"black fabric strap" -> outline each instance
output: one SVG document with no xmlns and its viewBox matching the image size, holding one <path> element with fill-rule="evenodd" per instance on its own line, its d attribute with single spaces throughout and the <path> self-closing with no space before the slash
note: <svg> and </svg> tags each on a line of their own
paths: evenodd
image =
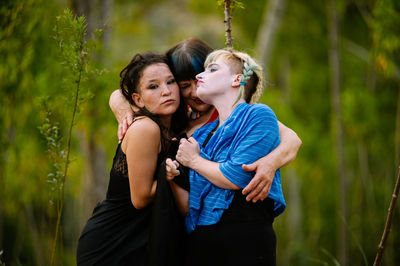
<svg viewBox="0 0 400 266">
<path fill-rule="evenodd" d="M 217 125 L 208 135 L 202 145 L 203 148 L 205 148 L 205 147 L 211 138 L 218 127 L 218 123 Z"/>
</svg>

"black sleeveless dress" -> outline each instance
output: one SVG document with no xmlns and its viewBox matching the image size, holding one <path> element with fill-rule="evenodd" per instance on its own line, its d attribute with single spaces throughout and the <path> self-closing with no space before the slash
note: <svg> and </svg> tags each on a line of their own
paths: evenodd
<svg viewBox="0 0 400 266">
<path fill-rule="evenodd" d="M 157 179 L 157 189 L 154 201 L 143 209 L 137 210 L 131 203 L 126 157 L 119 143 L 113 162 L 106 199 L 96 205 L 91 218 L 87 222 L 78 241 L 77 254 L 77 265 L 131 265 L 135 266 L 150 265 L 181 265 L 182 254 L 180 252 L 185 240 L 184 222 L 178 211 L 169 185 L 165 177 L 165 160 L 169 154 L 164 152 L 159 153 L 154 179 Z M 167 153 L 176 155 L 176 146 Z"/>
</svg>

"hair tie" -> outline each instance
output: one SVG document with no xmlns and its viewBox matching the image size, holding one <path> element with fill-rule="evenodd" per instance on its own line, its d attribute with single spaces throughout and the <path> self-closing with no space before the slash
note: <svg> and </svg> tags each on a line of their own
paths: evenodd
<svg viewBox="0 0 400 266">
<path fill-rule="evenodd" d="M 246 83 L 243 79 L 240 83 L 241 86 L 245 86 L 246 84 Z"/>
</svg>

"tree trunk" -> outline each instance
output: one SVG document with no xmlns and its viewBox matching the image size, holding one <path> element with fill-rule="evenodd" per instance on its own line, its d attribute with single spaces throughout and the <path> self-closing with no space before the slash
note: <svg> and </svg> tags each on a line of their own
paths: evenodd
<svg viewBox="0 0 400 266">
<path fill-rule="evenodd" d="M 265 6 L 262 24 L 260 26 L 258 31 L 255 50 L 260 62 L 262 62 L 264 66 L 264 75 L 267 75 L 268 69 L 270 62 L 276 38 L 277 32 L 281 23 L 282 16 L 284 12 L 285 8 L 285 0 L 269 0 L 267 5 Z"/>
<path fill-rule="evenodd" d="M 87 31 L 89 36 L 93 33 L 96 28 L 103 28 L 107 20 L 110 18 L 113 0 L 69 0 L 69 6 L 76 14 L 80 16 L 85 15 L 86 20 L 87 24 Z M 109 30 L 104 32 L 102 39 L 105 45 L 109 43 L 109 38 L 110 32 Z"/>
<path fill-rule="evenodd" d="M 329 56 L 331 88 L 331 99 L 332 103 L 334 124 L 335 144 L 338 180 L 339 182 L 339 214 L 340 212 L 339 227 L 338 256 L 342 266 L 348 265 L 348 241 L 346 225 L 348 214 L 347 205 L 347 185 L 344 146 L 344 138 L 340 95 L 341 91 L 341 73 L 340 64 L 339 45 L 338 22 L 336 6 L 336 0 L 329 0 L 327 8 L 328 12 L 328 22 L 329 46 Z"/>
</svg>

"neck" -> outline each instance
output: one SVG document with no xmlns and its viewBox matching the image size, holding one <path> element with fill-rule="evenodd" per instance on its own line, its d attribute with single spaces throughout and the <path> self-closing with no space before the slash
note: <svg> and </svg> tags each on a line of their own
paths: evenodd
<svg viewBox="0 0 400 266">
<path fill-rule="evenodd" d="M 233 104 L 235 102 L 237 95 L 232 95 L 235 97 L 232 97 L 221 99 L 221 101 L 217 101 L 213 104 L 217 110 L 219 114 L 219 126 L 223 124 L 228 118 L 231 114 L 238 104 L 243 103 L 245 102 L 243 98 L 238 101 L 237 103 Z"/>
<path fill-rule="evenodd" d="M 171 125 L 172 115 L 167 115 L 169 116 L 160 116 L 159 119 L 160 123 L 167 129 L 169 130 Z"/>
</svg>

